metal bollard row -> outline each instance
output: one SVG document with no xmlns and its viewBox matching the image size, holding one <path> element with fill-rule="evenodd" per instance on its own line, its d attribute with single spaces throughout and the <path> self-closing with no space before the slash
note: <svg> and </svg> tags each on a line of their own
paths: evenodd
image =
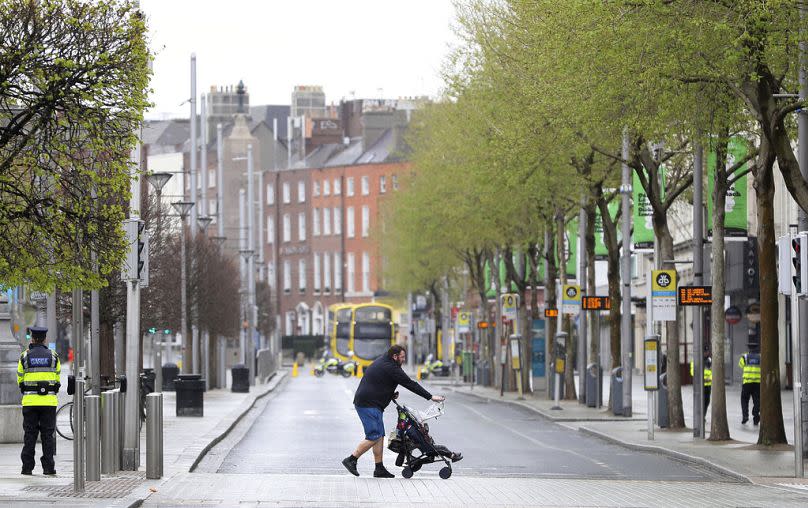
<svg viewBox="0 0 808 508">
<path fill-rule="evenodd" d="M 100 421 L 99 415 L 100 405 L 100 397 L 97 395 L 87 395 L 85 399 L 86 431 L 86 481 L 100 481 L 100 431 L 99 427 Z"/>
<path fill-rule="evenodd" d="M 116 422 L 114 404 L 115 406 L 115 396 L 114 391 L 108 391 L 101 394 L 101 405 L 102 409 L 101 420 L 101 436 L 102 440 L 101 469 L 101 474 L 113 474 L 116 472 L 115 465 L 115 457 L 116 447 L 112 444 L 116 442 L 114 437 L 115 433 L 115 424 Z"/>
<path fill-rule="evenodd" d="M 149 479 L 160 479 L 163 474 L 163 397 L 162 393 L 152 393 L 147 395 L 146 400 L 146 477 Z"/>
</svg>

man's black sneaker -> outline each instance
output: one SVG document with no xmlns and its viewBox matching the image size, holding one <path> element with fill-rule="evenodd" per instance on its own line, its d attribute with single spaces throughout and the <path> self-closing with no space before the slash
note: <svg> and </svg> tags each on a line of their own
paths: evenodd
<svg viewBox="0 0 808 508">
<path fill-rule="evenodd" d="M 760 418 L 758 417 L 753 417 L 753 423 L 756 427 L 759 424 L 760 420 Z"/>
<path fill-rule="evenodd" d="M 341 462 L 349 472 L 355 476 L 359 476 L 359 473 L 357 469 L 357 458 L 352 455 L 350 455 Z"/>
<path fill-rule="evenodd" d="M 382 465 L 377 465 L 375 469 L 373 477 L 377 478 L 393 478 L 396 476 L 391 473 Z"/>
<path fill-rule="evenodd" d="M 43 474 L 47 476 L 56 476 L 56 474 L 57 474 L 55 470 L 47 470 L 49 471 L 44 471 Z"/>
<path fill-rule="evenodd" d="M 23 469 L 21 472 L 22 476 L 23 475 L 31 476 L 32 475 L 32 471 L 31 470 L 27 470 Z"/>
<path fill-rule="evenodd" d="M 748 421 L 748 417 L 743 417 L 741 424 L 742 422 L 742 424 L 746 424 Z"/>
</svg>

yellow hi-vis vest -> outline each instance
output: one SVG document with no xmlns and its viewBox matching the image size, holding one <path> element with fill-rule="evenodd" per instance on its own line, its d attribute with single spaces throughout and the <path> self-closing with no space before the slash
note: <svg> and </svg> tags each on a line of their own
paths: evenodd
<svg viewBox="0 0 808 508">
<path fill-rule="evenodd" d="M 761 361 L 759 353 L 746 353 L 740 357 L 738 365 L 743 369 L 743 375 L 742 382 L 743 384 L 752 383 L 761 383 L 761 371 L 760 369 Z"/>
<path fill-rule="evenodd" d="M 32 344 L 20 357 L 17 370 L 17 381 L 23 394 L 22 401 L 22 406 L 58 406 L 57 395 L 60 386 L 60 375 L 61 365 L 57 354 L 49 349 L 43 344 Z"/>
<path fill-rule="evenodd" d="M 703 385 L 707 387 L 711 386 L 712 382 L 712 372 L 711 368 L 704 366 L 704 383 Z M 691 376 L 695 379 L 694 368 L 694 363 L 692 360 L 690 363 L 690 372 Z"/>
</svg>

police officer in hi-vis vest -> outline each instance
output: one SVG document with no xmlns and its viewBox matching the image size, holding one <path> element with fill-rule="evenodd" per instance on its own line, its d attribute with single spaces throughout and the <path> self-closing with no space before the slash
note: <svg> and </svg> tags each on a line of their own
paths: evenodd
<svg viewBox="0 0 808 508">
<path fill-rule="evenodd" d="M 712 374 L 712 361 L 709 349 L 705 349 L 703 364 L 704 373 L 703 380 L 703 402 L 704 412 L 706 415 L 711 396 Z M 695 381 L 694 361 L 691 360 L 690 365 L 690 373 Z"/>
<path fill-rule="evenodd" d="M 748 343 L 749 352 L 741 356 L 739 360 L 739 367 L 743 369 L 741 400 L 742 418 L 742 424 L 748 423 L 748 408 L 750 395 L 752 397 L 753 403 L 752 415 L 754 425 L 758 425 L 760 421 L 760 391 L 761 369 L 761 359 L 759 349 L 759 344 L 755 342 Z"/>
<path fill-rule="evenodd" d="M 45 475 L 56 475 L 54 456 L 56 450 L 55 433 L 57 394 L 60 388 L 60 362 L 57 354 L 45 345 L 47 331 L 46 327 L 30 327 L 32 341 L 28 348 L 20 357 L 17 370 L 17 379 L 22 395 L 22 403 L 24 438 L 24 443 L 21 455 L 23 475 L 31 475 L 35 465 L 35 448 L 37 439 L 41 434 L 42 450 L 41 464 Z"/>
</svg>

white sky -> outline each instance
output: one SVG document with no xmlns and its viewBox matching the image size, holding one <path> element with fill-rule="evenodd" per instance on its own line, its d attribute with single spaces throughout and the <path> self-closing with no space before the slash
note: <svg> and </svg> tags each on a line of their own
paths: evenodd
<svg viewBox="0 0 808 508">
<path fill-rule="evenodd" d="M 148 16 L 152 50 L 155 54 L 151 101 L 156 105 L 147 113 L 146 118 L 189 117 L 189 105 L 180 105 L 190 97 L 190 55 L 195 52 L 197 57 L 197 93 L 202 94 L 213 85 L 236 85 L 241 78 L 248 88 L 251 104 L 289 104 L 294 85 L 320 85 L 324 87 L 327 103 L 336 102 L 354 92 L 359 97 L 435 96 L 441 88 L 439 72 L 445 56 L 456 39 L 451 27 L 454 22 L 454 8 L 449 0 L 141 0 L 141 8 Z"/>
</svg>

